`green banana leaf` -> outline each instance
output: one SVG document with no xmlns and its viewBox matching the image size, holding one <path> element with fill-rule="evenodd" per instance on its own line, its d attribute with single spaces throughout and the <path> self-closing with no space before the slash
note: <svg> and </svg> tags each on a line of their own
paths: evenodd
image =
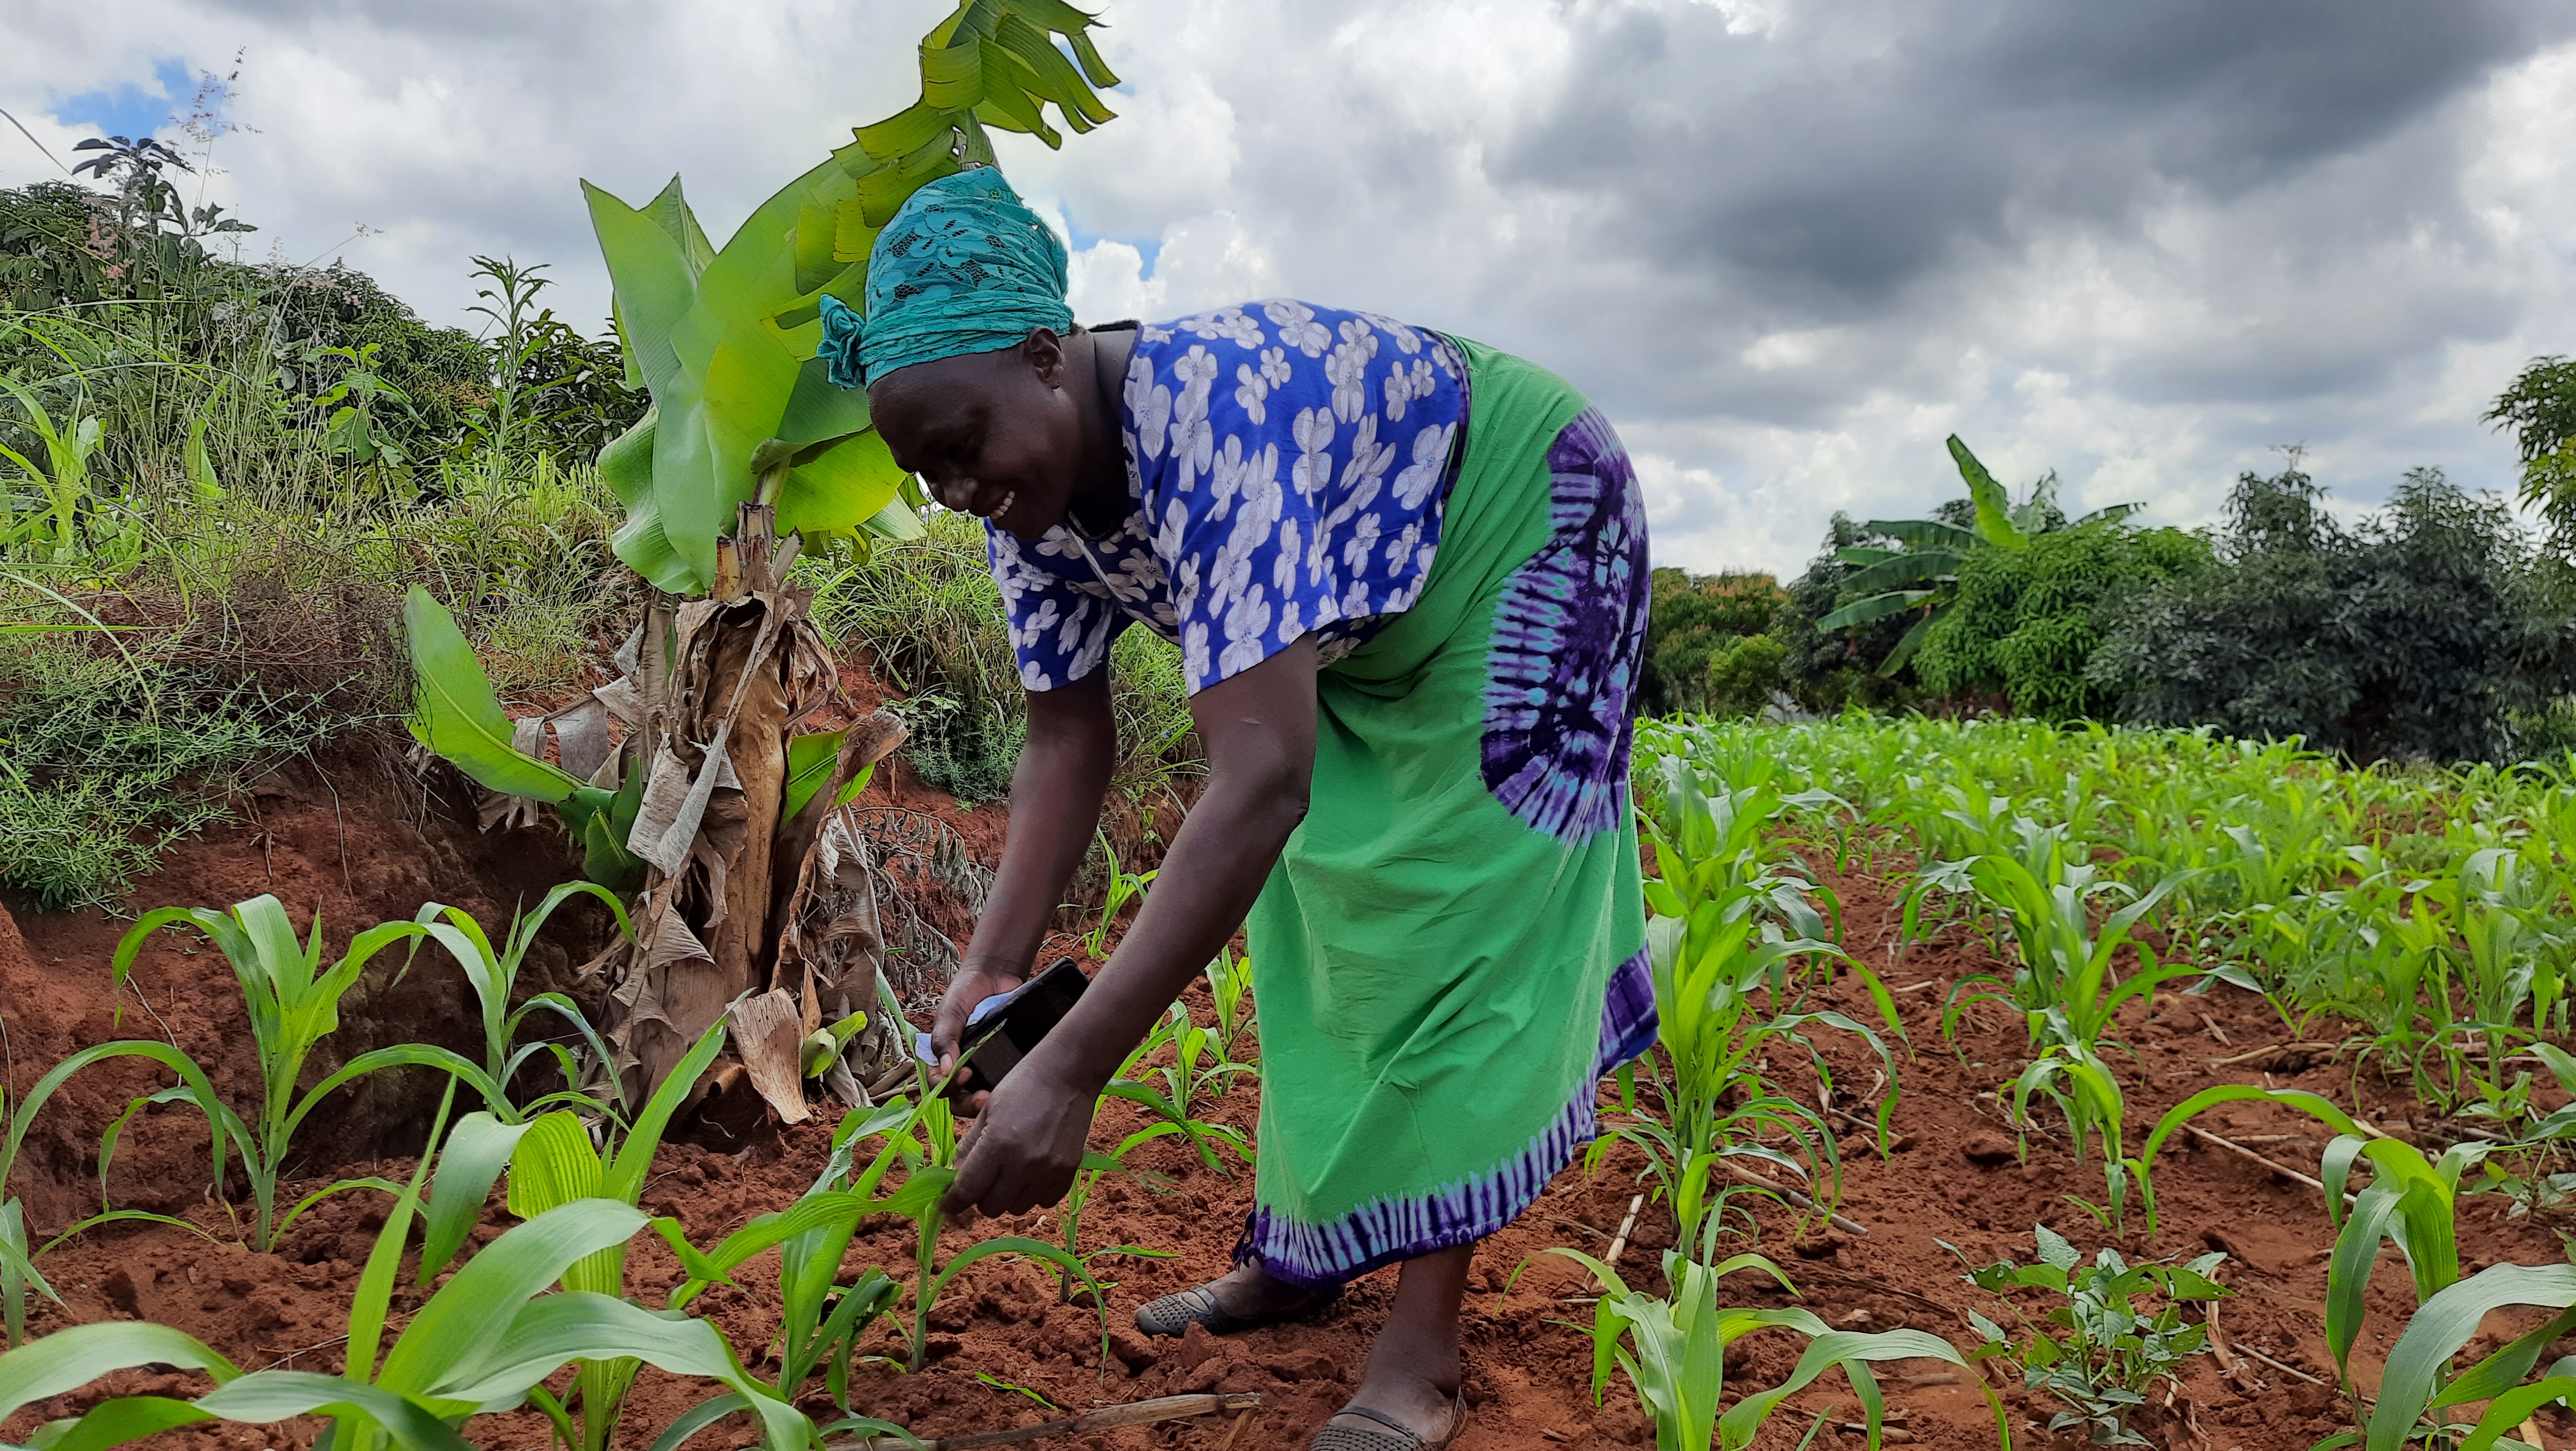
<svg viewBox="0 0 2576 1451">
<path fill-rule="evenodd" d="M 1943 549 L 1923 549 L 1899 554 L 1860 569 L 1843 581 L 1842 588 L 1854 591 L 1880 592 L 1939 581 L 1957 575 L 1962 558 L 1957 554 Z"/>
<path fill-rule="evenodd" d="M 1938 592 L 1929 590 L 1897 590 L 1870 596 L 1853 602 L 1820 619 L 1817 623 L 1818 629 L 1835 629 L 1867 623 L 1908 610 Z"/>
<path fill-rule="evenodd" d="M 2016 550 L 2028 547 L 2028 535 L 2013 522 L 2008 493 L 1955 434 L 1947 437 L 1946 446 L 1969 489 L 1976 513 L 1975 532 L 1989 545 Z"/>
<path fill-rule="evenodd" d="M 780 816 L 781 822 L 793 820 L 830 778 L 847 729 L 824 732 L 814 732 L 791 737 L 788 744 L 789 774 Z M 859 771 L 837 796 L 831 805 L 835 808 L 857 798 L 873 778 L 873 763 Z"/>
<path fill-rule="evenodd" d="M 637 209 L 585 181 L 583 191 L 614 289 L 614 317 L 630 363 L 629 378 L 654 400 L 644 420 L 601 452 L 601 475 L 628 513 L 611 540 L 616 555 L 660 589 L 700 594 L 713 582 L 718 539 L 732 530 L 739 506 L 769 493 L 780 534 L 911 537 L 920 527 L 897 497 L 904 476 L 870 425 L 864 393 L 831 386 L 817 357 L 823 296 L 861 306 L 868 253 L 877 232 L 916 188 L 971 161 L 992 161 L 986 126 L 1032 134 L 1053 148 L 1062 138 L 1044 116 L 1048 105 L 1077 133 L 1114 118 L 1092 88 L 1118 84 L 1086 35 L 1095 19 L 1059 0 L 966 0 L 921 43 L 922 99 L 893 117 L 854 132 L 855 140 L 766 200 L 720 249 L 709 245 L 674 179 L 651 203 Z M 783 459 L 766 481 L 756 460 Z"/>
<path fill-rule="evenodd" d="M 408 724 L 415 739 L 489 789 L 571 808 L 585 818 L 610 802 L 610 792 L 589 786 L 559 767 L 519 752 L 511 744 L 512 724 L 500 705 L 487 676 L 448 610 L 417 584 L 405 596 L 404 628 L 419 685 L 415 711 Z"/>
</svg>

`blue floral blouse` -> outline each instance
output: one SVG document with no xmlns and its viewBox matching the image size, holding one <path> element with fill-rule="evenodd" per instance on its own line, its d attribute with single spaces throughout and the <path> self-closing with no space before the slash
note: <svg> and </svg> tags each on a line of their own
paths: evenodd
<svg viewBox="0 0 2576 1451">
<path fill-rule="evenodd" d="M 1095 538 L 1068 519 L 1032 546 L 988 524 L 988 546 L 1025 688 L 1044 692 L 1099 671 L 1117 634 L 1133 621 L 1178 644 L 1191 693 L 1246 670 L 1311 632 L 1325 661 L 1337 660 L 1417 599 L 1431 567 L 1467 404 L 1464 357 L 1448 338 L 1380 316 L 1275 299 L 1140 327 L 1124 382 L 1121 425 L 1134 509 L 1119 528 Z"/>
</svg>

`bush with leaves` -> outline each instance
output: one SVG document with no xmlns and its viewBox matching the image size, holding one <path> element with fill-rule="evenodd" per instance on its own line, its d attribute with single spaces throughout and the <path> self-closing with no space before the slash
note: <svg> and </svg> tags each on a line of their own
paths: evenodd
<svg viewBox="0 0 2576 1451">
<path fill-rule="evenodd" d="M 2102 619 L 2106 605 L 2167 582 L 2191 579 L 2211 562 L 2211 545 L 2201 537 L 2172 529 L 2136 530 L 2109 520 L 2033 536 L 2025 550 L 1978 549 L 1962 557 L 1956 606 L 1935 623 L 1914 663 L 1917 677 L 1929 693 L 1953 698 L 1986 691 L 2007 696 L 2015 712 L 2057 722 L 2103 716 L 2115 702 L 2109 692 L 2086 676 L 2087 665 L 2103 639 Z"/>
<path fill-rule="evenodd" d="M 2124 608 L 2087 670 L 2094 685 L 2116 696 L 2121 718 L 2146 724 L 2210 724 L 2239 737 L 2291 737 L 2355 759 L 2504 760 L 2517 752 L 2511 723 L 2576 685 L 2576 614 L 2545 585 L 2526 538 L 2500 499 L 2468 495 L 2431 469 L 2411 471 L 2382 511 L 2347 531 L 2326 512 L 2322 491 L 2294 462 L 2273 478 L 2244 474 L 2232 494 L 2216 567 L 2152 591 Z"/>
<path fill-rule="evenodd" d="M 1729 571 L 1704 576 L 1669 567 L 1652 570 L 1649 617 L 1639 709 L 1648 714 L 1711 710 L 1711 670 L 1741 640 L 1766 631 L 1787 597 L 1769 573 Z"/>
</svg>

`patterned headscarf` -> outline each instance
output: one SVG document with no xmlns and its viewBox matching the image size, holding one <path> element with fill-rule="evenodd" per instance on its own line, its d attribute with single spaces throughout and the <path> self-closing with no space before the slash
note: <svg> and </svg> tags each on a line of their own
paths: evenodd
<svg viewBox="0 0 2576 1451">
<path fill-rule="evenodd" d="M 904 203 L 873 243 L 865 287 L 865 317 L 828 295 L 821 302 L 825 335 L 821 350 L 832 383 L 855 389 L 903 367 L 957 355 L 996 351 L 1016 345 L 1039 325 L 1061 333 L 1070 330 L 1066 247 L 1015 194 L 997 169 L 981 165 L 926 183 Z"/>
</svg>

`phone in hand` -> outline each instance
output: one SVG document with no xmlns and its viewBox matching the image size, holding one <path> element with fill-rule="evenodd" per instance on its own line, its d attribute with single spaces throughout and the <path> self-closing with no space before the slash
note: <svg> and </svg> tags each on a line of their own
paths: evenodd
<svg viewBox="0 0 2576 1451">
<path fill-rule="evenodd" d="M 1065 957 L 1009 992 L 986 998 L 973 1008 L 961 1036 L 962 1063 L 974 1069 L 971 1084 L 952 1076 L 947 1090 L 952 1097 L 995 1089 L 1011 1071 L 1077 1003 L 1090 982 L 1073 959 Z M 916 1034 L 916 1055 L 925 1063 L 936 1062 L 927 1034 Z"/>
</svg>

